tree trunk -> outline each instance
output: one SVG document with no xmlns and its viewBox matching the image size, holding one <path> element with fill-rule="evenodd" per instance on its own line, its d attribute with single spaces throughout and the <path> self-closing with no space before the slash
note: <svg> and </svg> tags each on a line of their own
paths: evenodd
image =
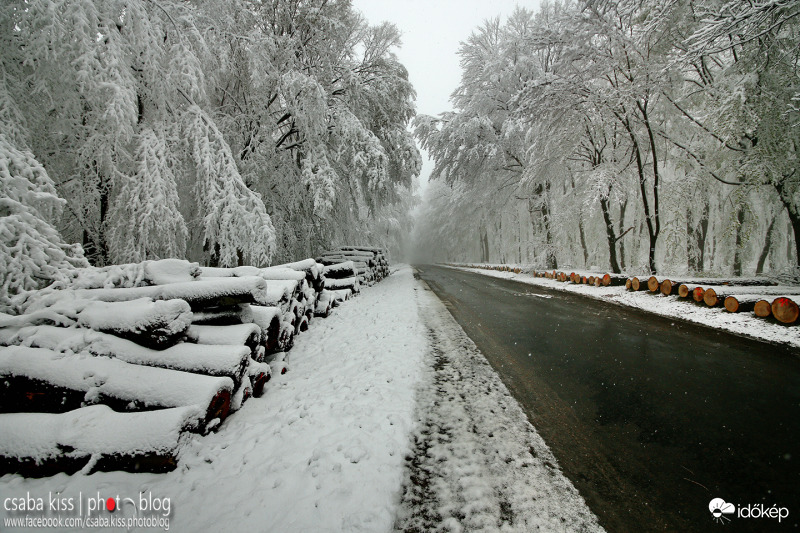
<svg viewBox="0 0 800 533">
<path fill-rule="evenodd" d="M 767 229 L 763 247 L 756 266 L 756 275 L 763 273 L 764 266 L 772 246 L 772 240 L 775 223 L 778 217 L 776 216 L 772 218 L 772 219 Z"/>
<path fill-rule="evenodd" d="M 548 181 L 544 187 L 541 211 L 545 227 L 547 251 L 547 267 L 555 269 L 558 268 L 556 255 L 553 246 L 553 242 L 551 230 L 548 200 L 550 185 Z"/>
<path fill-rule="evenodd" d="M 709 220 L 709 207 L 707 202 L 703 200 L 703 204 L 700 218 L 696 225 L 692 223 L 691 210 L 687 215 L 687 258 L 688 268 L 690 272 L 701 272 L 704 268 L 704 252 Z"/>
<path fill-rule="evenodd" d="M 583 220 L 581 215 L 579 213 L 578 229 L 579 227 L 579 238 L 583 254 L 584 261 L 583 262 L 584 268 L 588 267 L 589 259 L 589 255 L 586 242 L 584 228 Z"/>
<path fill-rule="evenodd" d="M 615 274 L 619 274 L 621 271 L 617 258 L 616 245 L 617 238 L 609 210 L 609 206 L 608 197 L 601 197 L 600 202 L 601 210 L 606 229 L 606 234 L 609 250 L 609 257 L 610 267 Z"/>
<path fill-rule="evenodd" d="M 620 238 L 619 251 L 620 251 L 619 258 L 620 262 L 619 263 L 621 270 L 625 269 L 626 264 L 625 257 L 625 241 Z M 621 228 L 625 226 L 625 215 L 628 201 L 626 197 L 624 202 L 620 206 L 620 210 L 619 227 Z"/>
<path fill-rule="evenodd" d="M 631 138 L 633 153 L 634 153 L 638 177 L 640 193 L 644 211 L 649 242 L 648 257 L 648 266 L 651 274 L 656 274 L 655 257 L 655 252 L 660 226 L 657 208 L 657 181 L 654 185 L 653 190 L 655 194 L 654 209 L 652 213 L 647 194 L 647 178 L 645 172 L 645 161 L 638 140 L 628 117 L 620 120 Z"/>
<path fill-rule="evenodd" d="M 737 222 L 733 268 L 733 276 L 742 276 L 742 252 L 743 254 L 742 245 L 743 245 L 742 238 L 742 229 L 745 219 L 745 213 L 743 207 L 739 206 L 737 210 L 736 217 Z"/>
<path fill-rule="evenodd" d="M 795 198 L 783 182 L 777 182 L 773 184 L 778 193 L 782 203 L 786 209 L 794 235 L 795 251 L 795 264 L 800 267 L 800 212 L 795 204 Z"/>
<path fill-rule="evenodd" d="M 489 252 L 488 235 L 488 231 L 484 224 L 481 227 L 481 262 L 485 263 L 489 261 Z"/>
</svg>

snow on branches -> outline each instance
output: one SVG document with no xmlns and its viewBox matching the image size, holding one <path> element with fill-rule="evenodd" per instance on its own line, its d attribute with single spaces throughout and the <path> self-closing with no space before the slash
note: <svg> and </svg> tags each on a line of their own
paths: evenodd
<svg viewBox="0 0 800 533">
<path fill-rule="evenodd" d="M 29 151 L 20 151 L 0 132 L 0 284 L 0 310 L 7 311 L 12 309 L 10 298 L 21 291 L 37 289 L 57 280 L 67 280 L 75 267 L 87 266 L 80 245 L 67 245 L 51 223 L 61 211 L 64 201 L 57 195 L 54 184 L 45 170 Z"/>
<path fill-rule="evenodd" d="M 138 262 L 150 258 L 182 257 L 185 251 L 188 232 L 179 209 L 179 200 L 173 170 L 163 131 L 156 133 L 153 129 L 147 128 L 140 133 L 135 157 L 136 169 L 134 176 L 125 178 L 111 215 L 111 252 L 118 261 Z"/>
<path fill-rule="evenodd" d="M 197 181 L 194 186 L 196 201 L 204 214 L 203 223 L 205 243 L 212 250 L 218 249 L 218 263 L 223 266 L 234 266 L 238 264 L 240 252 L 249 264 L 265 265 L 270 262 L 275 246 L 275 230 L 261 198 L 257 193 L 249 189 L 240 175 L 230 148 L 215 124 L 197 105 L 191 105 L 184 114 L 184 134 L 195 169 Z"/>
<path fill-rule="evenodd" d="M 285 257 L 312 253 L 311 244 L 356 236 L 399 202 L 396 182 L 408 186 L 419 171 L 419 153 L 404 129 L 413 113 L 413 89 L 392 51 L 399 43 L 399 33 L 390 23 L 372 28 L 349 3 L 320 1 L 228 2 L 42 0 L 0 4 L 0 23 L 10 31 L 0 34 L 0 123 L 7 140 L 19 149 L 29 149 L 52 177 L 68 207 L 60 219 L 52 221 L 68 240 L 81 240 L 88 259 L 96 265 L 188 254 L 192 260 L 229 265 L 241 263 L 268 264 L 275 254 Z M 345 135 L 337 123 L 340 108 L 355 119 Z M 190 210 L 196 204 L 197 221 Z"/>
</svg>

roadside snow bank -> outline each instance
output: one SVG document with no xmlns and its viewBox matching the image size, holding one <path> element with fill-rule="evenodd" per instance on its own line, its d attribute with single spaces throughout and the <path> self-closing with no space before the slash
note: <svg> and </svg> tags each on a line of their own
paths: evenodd
<svg viewBox="0 0 800 533">
<path fill-rule="evenodd" d="M 516 274 L 512 272 L 505 272 L 439 265 L 446 268 L 454 268 L 491 277 L 507 279 L 546 288 L 579 294 L 619 305 L 638 308 L 645 312 L 649 312 L 663 316 L 685 320 L 758 340 L 800 348 L 800 327 L 783 325 L 758 318 L 749 313 L 730 313 L 722 307 L 711 308 L 703 304 L 680 300 L 673 296 L 654 295 L 645 291 L 633 292 L 626 290 L 624 286 L 612 287 L 598 287 L 533 277 L 528 274 Z"/>
<path fill-rule="evenodd" d="M 312 321 L 310 334 L 299 336 L 291 353 L 287 375 L 274 375 L 262 397 L 251 399 L 215 433 L 202 438 L 191 436 L 180 453 L 178 469 L 166 474 L 96 473 L 90 476 L 61 474 L 43 479 L 26 479 L 13 474 L 0 478 L 0 494 L 47 498 L 50 492 L 77 499 L 79 494 L 138 499 L 140 491 L 171 500 L 170 531 L 391 531 L 402 484 L 405 457 L 410 451 L 409 436 L 413 428 L 415 385 L 420 378 L 428 343 L 418 310 L 411 269 L 404 267 L 354 300 L 344 302 L 330 318 Z"/>
</svg>

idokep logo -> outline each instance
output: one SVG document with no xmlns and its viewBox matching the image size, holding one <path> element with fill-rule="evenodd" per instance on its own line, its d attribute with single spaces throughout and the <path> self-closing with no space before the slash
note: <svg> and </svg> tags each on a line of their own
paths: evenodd
<svg viewBox="0 0 800 533">
<path fill-rule="evenodd" d="M 759 504 L 739 505 L 738 510 L 734 504 L 727 502 L 721 498 L 713 498 L 709 504 L 709 510 L 712 514 L 714 521 L 724 524 L 731 521 L 730 516 L 746 519 L 777 519 L 779 523 L 790 515 L 787 507 L 778 507 L 777 504 L 770 506 Z"/>
<path fill-rule="evenodd" d="M 712 514 L 715 522 L 723 523 L 730 522 L 731 519 L 726 516 L 735 513 L 736 509 L 734 505 L 726 502 L 720 498 L 713 498 L 709 504 L 709 509 Z"/>
</svg>

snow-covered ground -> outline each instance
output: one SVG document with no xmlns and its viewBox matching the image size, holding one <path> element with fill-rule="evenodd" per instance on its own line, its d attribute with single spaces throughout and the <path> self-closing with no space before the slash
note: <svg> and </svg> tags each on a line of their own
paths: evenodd
<svg viewBox="0 0 800 533">
<path fill-rule="evenodd" d="M 89 498 L 118 498 L 123 504 L 113 513 L 103 509 L 94 516 L 133 516 L 124 498 L 141 503 L 141 496 L 169 501 L 169 531 L 387 531 L 400 527 L 459 531 L 463 530 L 576 531 L 601 529 L 580 496 L 559 470 L 553 456 L 486 361 L 433 294 L 413 278 L 410 266 L 403 268 L 340 307 L 329 319 L 315 320 L 290 353 L 290 372 L 273 377 L 263 398 L 251 399 L 213 434 L 204 437 L 190 435 L 181 453 L 178 469 L 166 474 L 101 473 L 31 479 L 10 475 L 0 478 L 0 496 L 4 498 L 44 498 L 45 512 L 1 513 L 4 520 L 10 516 L 57 516 L 59 512 L 47 512 L 50 496 L 82 503 L 81 516 L 85 517 Z M 3 524 L 2 531 L 23 530 Z M 60 515 L 79 516 L 75 510 Z"/>
<path fill-rule="evenodd" d="M 796 348 L 800 348 L 800 327 L 783 325 L 755 317 L 752 313 L 731 313 L 720 307 L 713 308 L 681 300 L 674 296 L 667 297 L 660 294 L 654 295 L 646 291 L 633 292 L 626 290 L 624 286 L 608 287 L 597 287 L 534 277 L 528 274 L 469 268 L 446 266 L 497 278 L 510 279 L 532 285 L 579 294 L 615 304 L 638 308 L 645 312 L 649 312 L 668 317 L 684 320 L 727 331 L 739 335 Z"/>
</svg>

